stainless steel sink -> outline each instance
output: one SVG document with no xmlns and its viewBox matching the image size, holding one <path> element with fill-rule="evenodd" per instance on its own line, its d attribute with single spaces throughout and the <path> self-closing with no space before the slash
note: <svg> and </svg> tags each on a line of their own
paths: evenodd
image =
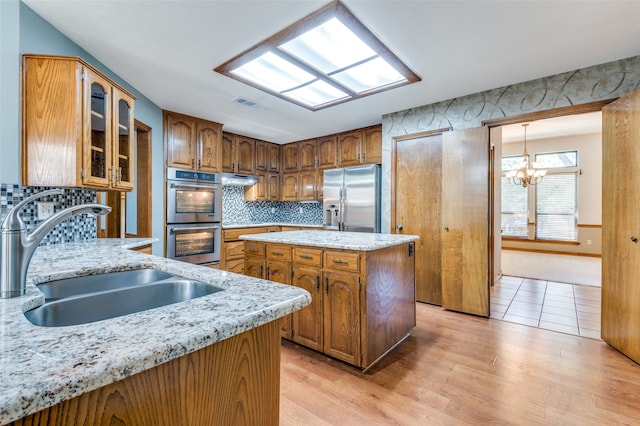
<svg viewBox="0 0 640 426">
<path fill-rule="evenodd" d="M 35 325 L 47 327 L 56 327 L 83 324 L 117 317 L 200 297 L 224 290 L 213 285 L 149 269 L 96 275 L 44 283 L 37 286 L 46 288 L 53 298 L 46 296 L 44 304 L 25 313 L 26 318 Z M 83 282 L 83 278 L 89 280 L 89 285 Z M 147 282 L 136 282 L 137 278 Z"/>
<path fill-rule="evenodd" d="M 58 299 L 87 293 L 118 289 L 148 283 L 165 279 L 172 277 L 174 275 L 155 269 L 140 269 L 134 270 L 84 276 L 46 282 L 37 285 L 37 288 L 44 293 L 46 299 Z"/>
</svg>

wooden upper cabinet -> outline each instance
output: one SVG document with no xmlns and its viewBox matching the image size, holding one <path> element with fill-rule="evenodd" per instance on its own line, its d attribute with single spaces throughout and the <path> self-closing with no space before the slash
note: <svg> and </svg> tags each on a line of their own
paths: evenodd
<svg viewBox="0 0 640 426">
<path fill-rule="evenodd" d="M 255 171 L 268 171 L 269 167 L 270 143 L 258 140 L 255 140 Z"/>
<path fill-rule="evenodd" d="M 268 173 L 266 178 L 267 180 L 266 187 L 267 185 L 267 199 L 271 201 L 280 201 L 280 174 L 272 172 Z"/>
<path fill-rule="evenodd" d="M 340 167 L 359 165 L 360 163 L 362 136 L 362 130 L 357 130 L 349 132 L 338 134 L 339 165 Z"/>
<path fill-rule="evenodd" d="M 299 168 L 301 171 L 312 170 L 316 169 L 317 161 L 317 154 L 316 139 L 311 139 L 298 142 L 298 148 Z"/>
<path fill-rule="evenodd" d="M 256 169 L 255 166 L 255 156 L 254 152 L 255 146 L 255 140 L 253 139 L 242 136 L 238 136 L 237 141 L 237 146 L 236 150 L 237 154 L 237 163 L 236 172 L 243 174 L 255 174 Z"/>
<path fill-rule="evenodd" d="M 216 173 L 221 171 L 222 133 L 222 125 L 217 123 L 169 111 L 164 111 L 165 125 L 165 142 L 167 166 L 172 167 Z"/>
<path fill-rule="evenodd" d="M 196 128 L 196 122 L 189 117 L 174 113 L 165 111 L 165 140 L 167 156 L 167 166 L 185 169 L 195 169 Z"/>
<path fill-rule="evenodd" d="M 255 152 L 255 140 L 244 136 L 223 132 L 222 139 L 222 171 L 231 173 L 250 174 L 252 175 L 256 173 Z"/>
<path fill-rule="evenodd" d="M 298 172 L 298 159 L 299 155 L 298 142 L 283 145 L 281 153 L 282 155 L 282 171 L 285 173 Z"/>
<path fill-rule="evenodd" d="M 133 190 L 134 101 L 135 97 L 78 57 L 43 55 L 23 55 L 22 70 L 22 179 L 25 186 L 63 186 L 125 191 Z"/>
<path fill-rule="evenodd" d="M 362 140 L 361 159 L 361 163 L 366 164 L 382 164 L 382 129 L 381 125 L 366 128 L 362 130 Z"/>
<path fill-rule="evenodd" d="M 281 201 L 298 201 L 298 173 L 286 173 L 282 175 L 281 188 Z"/>
<path fill-rule="evenodd" d="M 276 172 L 276 173 L 281 171 L 281 145 L 276 144 L 272 143 L 268 143 L 268 163 L 267 168 L 269 172 Z"/>
<path fill-rule="evenodd" d="M 381 125 L 366 128 L 338 134 L 338 158 L 340 167 L 351 166 L 363 164 L 381 164 L 382 158 L 382 136 Z"/>
<path fill-rule="evenodd" d="M 317 172 L 314 170 L 308 170 L 299 172 L 298 177 L 298 187 L 297 200 L 302 201 L 307 201 L 314 200 L 318 199 L 317 182 Z"/>
<path fill-rule="evenodd" d="M 326 136 L 318 139 L 316 144 L 317 148 L 317 167 L 320 169 L 326 169 L 333 168 L 337 167 L 338 163 L 337 150 L 337 137 L 335 134 L 330 136 Z"/>
<path fill-rule="evenodd" d="M 222 127 L 219 123 L 215 123 L 203 120 L 197 122 L 196 154 L 197 162 L 197 169 L 206 172 L 217 173 L 221 171 L 222 135 Z"/>
</svg>

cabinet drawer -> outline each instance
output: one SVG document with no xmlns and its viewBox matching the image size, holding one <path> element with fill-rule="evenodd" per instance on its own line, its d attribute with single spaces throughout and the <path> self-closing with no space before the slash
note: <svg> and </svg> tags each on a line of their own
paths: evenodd
<svg viewBox="0 0 640 426">
<path fill-rule="evenodd" d="M 320 267 L 322 266 L 322 249 L 314 249 L 308 248 L 294 247 L 293 255 L 293 259 L 295 263 L 297 263 Z"/>
<path fill-rule="evenodd" d="M 258 257 L 264 258 L 265 254 L 265 244 L 263 243 L 251 241 L 248 241 L 244 243 L 245 245 L 245 253 L 247 256 Z"/>
<path fill-rule="evenodd" d="M 231 242 L 224 243 L 224 252 L 226 260 L 239 259 L 244 258 L 244 241 L 233 241 Z"/>
<path fill-rule="evenodd" d="M 266 252 L 267 259 L 274 260 L 283 261 L 287 262 L 291 261 L 291 248 L 287 246 L 279 245 L 275 245 L 269 244 L 267 247 L 267 254 Z"/>
<path fill-rule="evenodd" d="M 360 253 L 334 251 L 326 250 L 324 256 L 325 268 L 329 270 L 339 270 L 353 272 L 360 272 Z"/>
<path fill-rule="evenodd" d="M 226 261 L 225 264 L 225 270 L 234 273 L 240 274 L 244 274 L 244 259 L 237 259 L 239 260 L 234 260 Z"/>
<path fill-rule="evenodd" d="M 238 240 L 240 235 L 244 235 L 260 233 L 265 233 L 268 229 L 265 227 L 251 227 L 249 228 L 243 228 L 229 229 L 223 230 L 223 240 L 226 241 Z"/>
</svg>

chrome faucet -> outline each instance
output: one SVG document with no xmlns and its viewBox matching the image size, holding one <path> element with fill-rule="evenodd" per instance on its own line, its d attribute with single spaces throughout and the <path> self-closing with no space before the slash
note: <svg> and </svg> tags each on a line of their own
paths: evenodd
<svg viewBox="0 0 640 426">
<path fill-rule="evenodd" d="M 61 195 L 65 192 L 61 189 L 53 189 L 38 193 L 20 202 L 9 211 L 0 228 L 0 298 L 10 298 L 24 295 L 26 290 L 26 276 L 30 261 L 38 245 L 47 234 L 57 225 L 71 216 L 84 213 L 95 216 L 109 214 L 111 207 L 99 204 L 86 204 L 70 207 L 59 212 L 45 220 L 29 233 L 25 224 L 19 214 L 20 210 L 27 204 L 42 197 L 53 195 Z"/>
</svg>

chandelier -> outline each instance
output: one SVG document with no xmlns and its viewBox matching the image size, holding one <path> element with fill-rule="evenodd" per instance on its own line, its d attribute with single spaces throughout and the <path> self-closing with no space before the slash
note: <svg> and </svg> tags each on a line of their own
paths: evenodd
<svg viewBox="0 0 640 426">
<path fill-rule="evenodd" d="M 527 186 L 536 184 L 541 181 L 546 174 L 547 170 L 539 168 L 539 164 L 535 162 L 531 162 L 526 146 L 526 130 L 529 123 L 522 124 L 524 131 L 524 151 L 521 162 L 515 165 L 514 169 L 506 171 L 504 175 L 508 182 L 515 185 L 520 185 L 526 188 Z"/>
</svg>

